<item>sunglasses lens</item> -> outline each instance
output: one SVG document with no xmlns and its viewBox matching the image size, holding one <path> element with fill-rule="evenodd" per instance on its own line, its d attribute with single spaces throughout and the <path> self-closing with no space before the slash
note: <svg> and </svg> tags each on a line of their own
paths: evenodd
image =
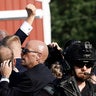
<svg viewBox="0 0 96 96">
<path fill-rule="evenodd" d="M 93 65 L 90 61 L 86 66 L 88 68 L 95 66 L 94 65 L 94 63 Z"/>
<path fill-rule="evenodd" d="M 22 48 L 22 53 L 25 54 L 29 51 L 28 50 L 24 48 Z"/>
<path fill-rule="evenodd" d="M 86 63 L 82 62 L 77 63 L 79 62 L 75 63 L 75 67 L 76 66 L 80 68 L 83 68 L 85 66 L 88 68 L 93 67 L 95 65 L 91 62 Z"/>
<path fill-rule="evenodd" d="M 33 53 L 38 53 L 40 52 L 30 50 L 25 48 L 22 48 L 22 53 L 25 54 L 32 52 Z"/>
</svg>

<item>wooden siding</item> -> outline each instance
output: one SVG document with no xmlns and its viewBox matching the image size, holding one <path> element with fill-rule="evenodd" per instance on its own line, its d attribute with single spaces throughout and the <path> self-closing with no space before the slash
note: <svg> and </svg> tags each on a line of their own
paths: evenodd
<svg viewBox="0 0 96 96">
<path fill-rule="evenodd" d="M 1 12 L 3 10 L 14 10 L 25 9 L 25 6 L 29 3 L 35 4 L 35 5 L 37 9 L 41 9 L 42 7 L 42 6 L 41 2 L 39 2 L 35 0 L 0 0 L 0 8 Z M 34 21 L 32 27 L 33 25 L 33 29 L 31 33 L 26 40 L 23 45 L 25 45 L 25 43 L 31 39 L 35 39 L 44 41 L 43 30 L 43 26 L 42 21 L 44 20 L 36 18 Z M 23 23 L 24 19 L 18 19 L 16 20 L 1 20 L 0 23 L 0 30 L 4 30 L 8 32 L 10 34 L 14 34 L 18 28 L 19 28 L 22 23 Z"/>
</svg>

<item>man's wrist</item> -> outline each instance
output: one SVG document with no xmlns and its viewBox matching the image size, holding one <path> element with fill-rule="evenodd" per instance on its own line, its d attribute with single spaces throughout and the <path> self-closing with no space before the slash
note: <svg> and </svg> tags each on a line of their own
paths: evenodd
<svg viewBox="0 0 96 96">
<path fill-rule="evenodd" d="M 9 83 L 9 78 L 2 76 L 0 82 L 1 82 L 5 81 Z"/>
<path fill-rule="evenodd" d="M 28 22 L 24 21 L 25 22 L 21 25 L 20 29 L 27 35 L 29 35 L 33 28 Z"/>
</svg>

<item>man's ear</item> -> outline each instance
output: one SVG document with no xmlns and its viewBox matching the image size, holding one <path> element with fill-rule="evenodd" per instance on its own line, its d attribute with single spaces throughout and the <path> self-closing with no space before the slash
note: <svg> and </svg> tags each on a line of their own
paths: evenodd
<svg viewBox="0 0 96 96">
<path fill-rule="evenodd" d="M 16 59 L 14 59 L 13 62 L 13 66 L 16 66 Z"/>
</svg>

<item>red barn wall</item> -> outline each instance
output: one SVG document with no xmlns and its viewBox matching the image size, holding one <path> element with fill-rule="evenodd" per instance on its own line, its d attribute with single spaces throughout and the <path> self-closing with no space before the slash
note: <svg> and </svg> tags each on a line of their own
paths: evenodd
<svg viewBox="0 0 96 96">
<path fill-rule="evenodd" d="M 29 3 L 31 3 L 35 5 L 37 9 L 41 9 L 42 7 L 42 6 L 41 2 L 39 2 L 35 0 L 0 0 L 0 11 L 5 10 L 17 10 L 21 9 L 19 10 L 25 9 L 25 6 Z M 43 26 L 42 21 L 43 21 L 41 17 L 41 19 L 35 18 L 35 19 L 32 26 L 33 26 L 33 29 L 31 33 L 25 41 L 23 45 L 25 45 L 25 43 L 31 39 L 35 39 L 44 41 L 43 30 Z M 0 29 L 3 30 L 7 31 L 9 34 L 14 34 L 18 28 L 19 28 L 22 23 L 23 23 L 24 19 L 18 19 L 16 20 L 1 20 L 0 23 Z"/>
</svg>

